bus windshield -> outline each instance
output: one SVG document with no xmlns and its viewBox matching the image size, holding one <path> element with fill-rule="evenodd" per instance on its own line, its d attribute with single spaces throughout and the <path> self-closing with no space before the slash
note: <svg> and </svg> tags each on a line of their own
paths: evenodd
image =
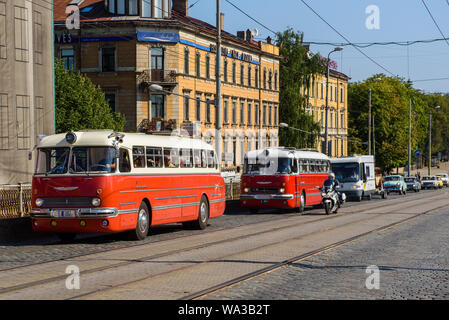
<svg viewBox="0 0 449 320">
<path fill-rule="evenodd" d="M 115 172 L 116 168 L 115 159 L 115 149 L 111 147 L 74 147 L 70 154 L 70 148 L 40 148 L 38 151 L 38 160 L 35 174 L 64 174 L 68 172 L 72 174 L 99 172 Z"/>
<path fill-rule="evenodd" d="M 360 180 L 359 163 L 331 163 L 332 171 L 333 171 L 335 175 L 335 179 L 342 183 L 345 182 L 356 182 Z"/>
<path fill-rule="evenodd" d="M 292 173 L 292 159 L 288 158 L 273 158 L 269 159 L 262 159 L 264 160 L 258 159 L 257 160 L 251 159 L 245 159 L 244 169 L 244 173 L 247 174 L 269 175 L 278 174 L 288 174 Z"/>
</svg>

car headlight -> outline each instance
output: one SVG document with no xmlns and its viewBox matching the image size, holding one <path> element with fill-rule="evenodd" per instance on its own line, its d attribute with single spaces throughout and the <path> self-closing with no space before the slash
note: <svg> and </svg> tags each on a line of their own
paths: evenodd
<svg viewBox="0 0 449 320">
<path fill-rule="evenodd" d="M 395 185 L 400 186 L 400 183 L 399 182 Z"/>
<path fill-rule="evenodd" d="M 98 206 L 102 203 L 101 202 L 100 198 L 93 198 L 91 202 L 93 206 Z"/>
<path fill-rule="evenodd" d="M 280 188 L 279 191 L 280 193 L 284 193 L 285 192 L 285 188 Z"/>
<path fill-rule="evenodd" d="M 44 201 L 43 199 L 39 198 L 38 197 L 35 201 L 36 206 L 41 207 L 43 205 Z"/>
<path fill-rule="evenodd" d="M 357 189 L 359 187 L 357 185 L 353 185 L 352 188 L 353 189 Z"/>
<path fill-rule="evenodd" d="M 322 193 L 322 197 L 326 197 L 326 193 Z"/>
</svg>

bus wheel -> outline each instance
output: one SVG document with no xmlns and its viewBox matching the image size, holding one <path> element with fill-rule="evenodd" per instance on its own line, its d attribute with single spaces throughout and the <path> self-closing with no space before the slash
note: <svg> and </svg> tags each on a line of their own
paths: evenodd
<svg viewBox="0 0 449 320">
<path fill-rule="evenodd" d="M 183 223 L 184 227 L 188 228 L 189 229 L 197 229 L 204 230 L 207 226 L 207 225 L 209 218 L 209 206 L 206 198 L 203 194 L 199 207 L 198 219 L 194 221 L 190 221 L 186 222 Z"/>
<path fill-rule="evenodd" d="M 130 232 L 130 235 L 131 239 L 136 240 L 143 240 L 145 239 L 147 235 L 149 230 L 150 222 L 149 210 L 145 202 L 142 202 L 139 209 L 138 213 L 137 222 L 136 228 Z"/>
<path fill-rule="evenodd" d="M 75 239 L 76 235 L 75 233 L 59 233 L 61 234 L 57 234 L 57 235 L 61 241 L 61 242 L 65 243 L 73 241 Z"/>
<path fill-rule="evenodd" d="M 304 191 L 302 194 L 301 192 L 300 201 L 300 206 L 296 208 L 296 212 L 300 213 L 304 212 L 305 204 L 305 196 Z"/>
</svg>

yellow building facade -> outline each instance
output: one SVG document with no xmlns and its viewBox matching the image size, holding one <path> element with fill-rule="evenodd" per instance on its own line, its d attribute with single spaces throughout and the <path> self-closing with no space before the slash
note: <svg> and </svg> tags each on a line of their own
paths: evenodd
<svg viewBox="0 0 449 320">
<path fill-rule="evenodd" d="M 127 22 L 121 14 L 111 18 L 95 15 L 81 22 L 81 30 L 68 32 L 61 23 L 55 23 L 56 55 L 85 74 L 103 90 L 113 110 L 124 114 L 127 120 L 125 130 L 157 132 L 180 130 L 215 144 L 216 114 L 215 102 L 216 82 L 216 27 L 188 16 L 188 2 L 176 0 L 169 4 L 170 14 L 160 19 L 149 19 L 142 17 L 144 4 L 149 4 L 147 0 L 140 6 L 140 2 L 133 21 Z M 221 106 L 222 116 L 221 133 L 222 167 L 241 166 L 246 151 L 278 144 L 279 104 L 279 50 L 268 38 L 266 42 L 256 42 L 249 31 L 239 32 L 237 36 L 222 31 L 221 82 Z M 105 11 L 112 13 L 106 2 L 97 3 L 92 0 L 86 0 L 82 5 L 81 11 L 87 7 L 103 5 Z M 162 90 L 154 90 L 152 85 L 161 86 Z M 58 43 L 58 39 L 70 39 L 70 41 Z M 67 52 L 72 52 L 72 56 L 67 59 Z"/>
<path fill-rule="evenodd" d="M 347 94 L 349 77 L 342 73 L 334 70 L 330 70 L 329 79 L 328 102 L 328 154 L 332 157 L 340 157 L 348 155 L 348 98 Z M 325 132 L 326 118 L 326 75 L 319 74 L 311 81 L 309 91 L 309 104 L 307 111 L 313 118 L 315 122 L 321 123 L 321 133 L 324 137 Z M 323 136 L 317 139 L 317 146 L 319 151 L 325 153 L 325 144 Z"/>
</svg>

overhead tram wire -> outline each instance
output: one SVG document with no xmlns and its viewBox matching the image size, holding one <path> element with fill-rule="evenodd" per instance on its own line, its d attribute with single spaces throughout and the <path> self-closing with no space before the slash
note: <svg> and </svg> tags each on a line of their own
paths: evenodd
<svg viewBox="0 0 449 320">
<path fill-rule="evenodd" d="M 409 41 L 399 41 L 381 42 L 377 42 L 355 43 L 340 43 L 328 42 L 306 41 L 302 42 L 305 44 L 321 45 L 338 46 L 352 46 L 360 48 L 367 48 L 373 46 L 387 46 L 391 45 L 404 46 L 410 46 L 416 44 L 422 44 L 444 41 L 448 42 L 449 38 L 442 37 L 444 38 L 429 39 Z"/>
<path fill-rule="evenodd" d="M 351 41 L 350 41 L 342 34 L 328 22 L 323 18 L 308 4 L 303 0 L 299 0 L 306 6 L 316 15 L 333 30 L 358 51 L 368 59 L 375 64 L 385 71 L 393 76 L 395 76 L 393 73 L 384 67 L 376 61 L 370 57 L 356 46 L 353 45 Z"/>
<path fill-rule="evenodd" d="M 432 14 L 430 10 L 424 0 L 421 0 L 426 9 L 440 33 L 443 37 L 444 38 L 446 38 L 438 24 Z M 449 43 L 447 39 L 446 40 L 446 42 L 449 46 Z"/>
</svg>

